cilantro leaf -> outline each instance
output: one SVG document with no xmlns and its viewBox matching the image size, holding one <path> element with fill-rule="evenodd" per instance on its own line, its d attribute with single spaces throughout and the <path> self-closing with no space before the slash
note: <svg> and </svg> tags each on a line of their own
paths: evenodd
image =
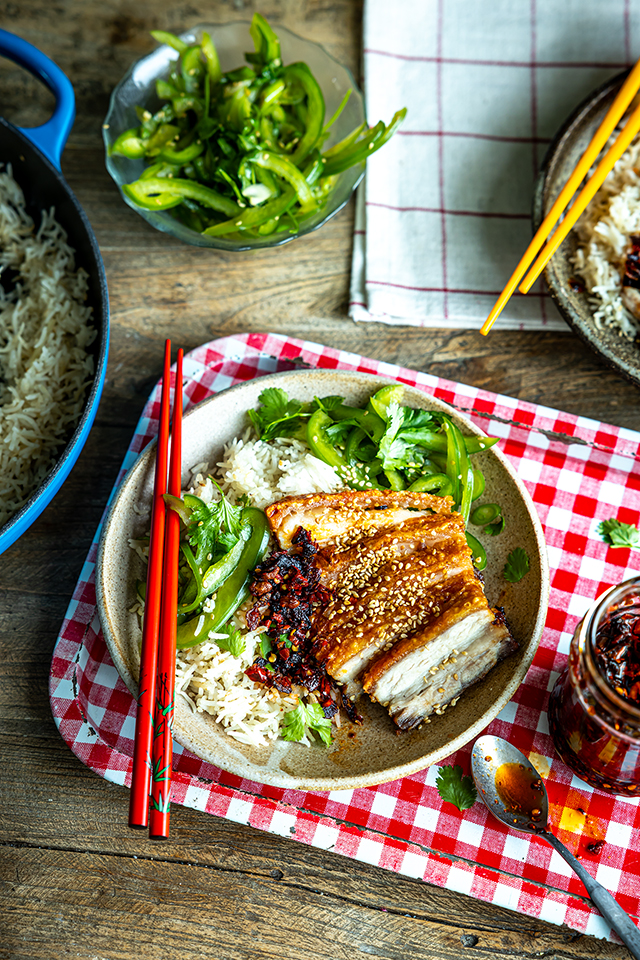
<svg viewBox="0 0 640 960">
<path fill-rule="evenodd" d="M 325 717 L 322 707 L 318 704 L 308 704 L 306 708 L 307 724 L 309 728 L 318 734 L 323 742 L 328 745 L 332 743 L 331 726 L 331 720 Z"/>
<path fill-rule="evenodd" d="M 433 413 L 428 411 L 416 408 L 402 407 L 404 416 L 403 423 L 403 430 L 410 429 L 415 430 L 423 428 L 436 429 L 439 427 L 439 423 Z"/>
<path fill-rule="evenodd" d="M 280 733 L 282 739 L 289 741 L 299 741 L 303 738 L 305 731 L 305 725 L 306 713 L 304 704 L 300 701 L 295 709 L 287 712 L 283 717 L 282 726 Z"/>
<path fill-rule="evenodd" d="M 623 547 L 635 549 L 640 549 L 640 531 L 636 526 L 618 521 L 613 518 L 601 521 L 598 527 L 598 531 L 604 541 L 610 546 L 616 548 Z"/>
<path fill-rule="evenodd" d="M 232 506 L 222 494 L 221 501 L 213 501 L 208 504 L 191 495 L 188 500 L 191 511 L 187 527 L 187 535 L 189 542 L 196 552 L 196 561 L 200 567 L 206 558 L 213 557 L 217 554 L 227 553 L 239 541 L 244 526 L 242 506 Z"/>
<path fill-rule="evenodd" d="M 357 425 L 356 421 L 348 420 L 338 420 L 326 426 L 325 431 L 326 435 L 330 439 L 334 446 L 345 443 L 349 434 Z"/>
<path fill-rule="evenodd" d="M 526 575 L 530 568 L 530 560 L 525 550 L 521 547 L 516 547 L 508 556 L 503 572 L 503 575 L 506 580 L 513 583 L 518 582 Z"/>
<path fill-rule="evenodd" d="M 384 469 L 388 469 L 403 466 L 407 457 L 407 444 L 402 440 L 397 438 L 404 421 L 404 409 L 399 406 L 397 402 L 391 402 L 387 407 L 388 417 L 385 431 L 379 443 L 379 451 L 378 455 L 383 462 Z"/>
<path fill-rule="evenodd" d="M 314 397 L 312 405 L 312 409 L 314 412 L 319 409 L 325 412 L 330 413 L 334 410 L 344 405 L 344 397 L 337 395 L 331 395 L 322 398 Z"/>
<path fill-rule="evenodd" d="M 297 400 L 290 400 L 286 392 L 280 388 L 271 387 L 263 390 L 259 396 L 261 406 L 248 412 L 249 417 L 260 438 L 266 441 L 280 437 L 293 436 L 300 428 L 304 421 L 309 415 L 308 406 Z"/>
<path fill-rule="evenodd" d="M 229 628 L 228 633 L 226 637 L 221 636 L 215 637 L 215 642 L 220 649 L 224 651 L 228 651 L 234 657 L 238 657 L 245 651 L 245 639 L 237 629 Z"/>
<path fill-rule="evenodd" d="M 451 766 L 445 765 L 439 769 L 436 781 L 436 785 L 439 794 L 444 801 L 452 803 L 461 811 L 468 809 L 474 804 L 477 798 L 477 792 L 471 776 L 463 776 L 462 769 L 459 765 Z"/>
<path fill-rule="evenodd" d="M 316 732 L 323 742 L 327 745 L 332 743 L 331 726 L 331 720 L 325 717 L 322 707 L 317 704 L 311 704 L 305 705 L 301 700 L 295 709 L 286 713 L 283 718 L 283 724 L 280 735 L 284 740 L 293 741 L 300 741 L 304 736 L 307 729 Z"/>
</svg>

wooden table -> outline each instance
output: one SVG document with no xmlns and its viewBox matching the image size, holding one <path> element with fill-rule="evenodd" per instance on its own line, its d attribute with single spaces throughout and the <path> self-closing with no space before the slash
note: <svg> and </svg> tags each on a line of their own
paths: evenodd
<svg viewBox="0 0 640 960">
<path fill-rule="evenodd" d="M 51 718 L 47 689 L 51 652 L 86 553 L 147 395 L 160 373 L 163 340 L 169 335 L 188 350 L 209 339 L 237 332 L 271 329 L 628 427 L 638 427 L 639 391 L 608 370 L 569 333 L 493 333 L 486 340 L 476 333 L 352 324 L 347 315 L 353 205 L 319 232 L 276 251 L 237 256 L 180 245 L 154 231 L 122 203 L 104 168 L 101 129 L 111 90 L 129 65 L 153 46 L 149 29 L 179 30 L 198 22 L 249 19 L 255 6 L 242 0 L 138 1 L 132 9 L 120 0 L 24 0 L 2 3 L 3 26 L 31 41 L 59 64 L 75 85 L 78 117 L 63 159 L 63 171 L 91 220 L 105 259 L 112 309 L 112 341 L 107 382 L 95 426 L 71 476 L 46 512 L 0 560 L 0 722 L 2 734 L 0 958 L 148 960 L 258 960 L 321 960 L 364 955 L 388 960 L 473 957 L 623 958 L 625 949 L 379 869 L 180 807 L 173 809 L 171 839 L 160 846 L 127 828 L 128 792 L 96 777 L 74 757 L 59 736 Z M 362 0 L 265 0 L 259 10 L 273 21 L 320 42 L 358 74 Z M 45 120 L 52 98 L 20 69 L 3 62 L 0 77 L 2 111 L 8 119 L 25 126 Z"/>
</svg>

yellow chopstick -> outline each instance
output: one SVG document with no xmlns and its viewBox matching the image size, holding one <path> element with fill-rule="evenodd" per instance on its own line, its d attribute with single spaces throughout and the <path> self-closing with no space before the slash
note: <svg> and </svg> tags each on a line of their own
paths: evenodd
<svg viewBox="0 0 640 960">
<path fill-rule="evenodd" d="M 510 298 L 538 252 L 546 241 L 554 226 L 610 136 L 640 87 L 640 60 L 639 59 L 628 76 L 579 162 L 538 229 L 532 240 L 482 327 L 480 333 L 486 335 Z"/>
<path fill-rule="evenodd" d="M 627 149 L 640 129 L 640 105 L 638 105 L 631 115 L 614 143 L 601 160 L 593 174 L 576 198 L 567 214 L 541 252 L 520 286 L 521 292 L 526 293 L 538 277 L 550 259 L 571 230 L 618 160 Z"/>
</svg>

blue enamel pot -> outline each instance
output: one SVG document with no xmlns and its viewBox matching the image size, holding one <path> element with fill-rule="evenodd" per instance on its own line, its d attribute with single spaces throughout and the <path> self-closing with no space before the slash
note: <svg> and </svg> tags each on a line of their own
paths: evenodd
<svg viewBox="0 0 640 960">
<path fill-rule="evenodd" d="M 103 262 L 95 236 L 85 213 L 64 179 L 60 169 L 60 159 L 75 117 L 75 98 L 71 83 L 57 65 L 31 44 L 0 28 L 0 54 L 27 69 L 52 91 L 57 101 L 52 117 L 44 125 L 34 128 L 20 129 L 0 118 L 0 163 L 11 164 L 13 175 L 25 194 L 28 212 L 37 226 L 42 211 L 55 207 L 55 217 L 67 232 L 69 244 L 75 249 L 77 267 L 83 267 L 89 277 L 89 300 L 97 336 L 90 349 L 94 357 L 94 379 L 86 398 L 81 418 L 54 466 L 40 486 L 23 506 L 0 530 L 0 554 L 17 540 L 45 509 L 68 476 L 86 441 L 95 418 L 105 379 L 109 337 L 109 311 L 107 285 Z"/>
</svg>

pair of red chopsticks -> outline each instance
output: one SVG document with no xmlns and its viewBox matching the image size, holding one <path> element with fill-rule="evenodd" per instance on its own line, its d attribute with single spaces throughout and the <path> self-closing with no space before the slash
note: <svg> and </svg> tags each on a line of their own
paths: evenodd
<svg viewBox="0 0 640 960">
<path fill-rule="evenodd" d="M 180 498 L 181 490 L 182 402 L 182 350 L 178 350 L 171 431 L 171 450 L 168 479 L 167 471 L 170 425 L 170 383 L 171 341 L 166 339 L 154 485 L 138 698 L 129 817 L 130 827 L 149 827 L 149 837 L 160 839 L 168 837 L 172 757 L 172 729 L 174 705 L 178 587 L 179 516 L 174 510 L 166 509 L 164 498 L 165 492 Z"/>
</svg>

